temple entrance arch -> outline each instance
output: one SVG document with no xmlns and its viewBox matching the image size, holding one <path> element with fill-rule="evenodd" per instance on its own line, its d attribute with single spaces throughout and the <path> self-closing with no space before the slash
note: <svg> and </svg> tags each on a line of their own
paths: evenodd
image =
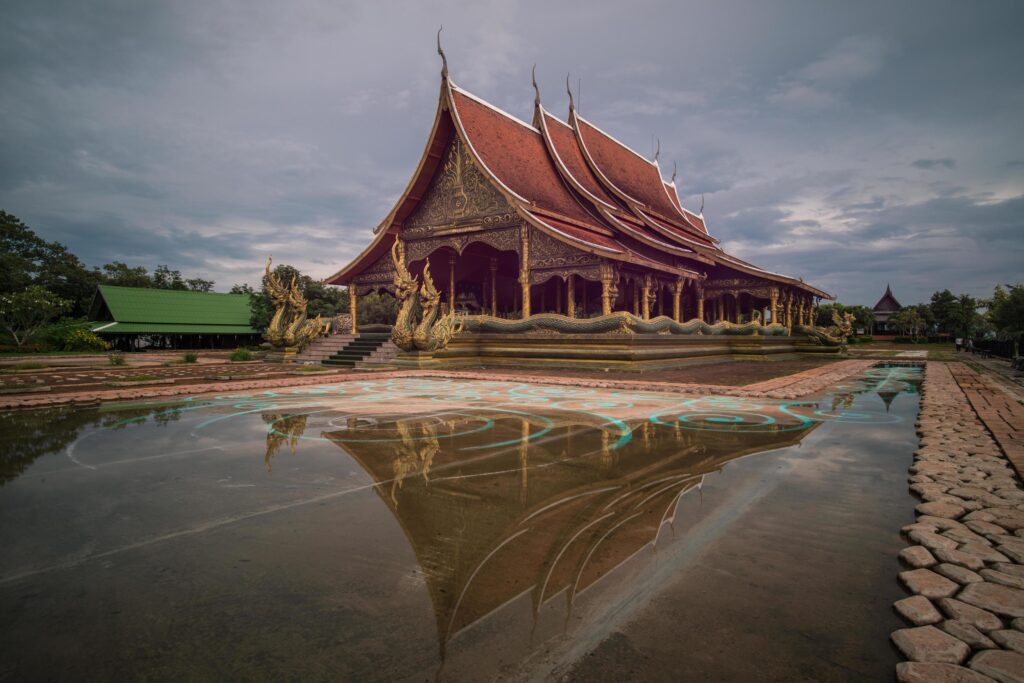
<svg viewBox="0 0 1024 683">
<path fill-rule="evenodd" d="M 451 246 L 439 246 L 424 257 L 411 261 L 407 266 L 411 274 L 422 282 L 424 267 L 429 262 L 431 278 L 441 295 L 441 300 L 445 310 L 451 310 L 452 305 L 458 314 L 485 314 L 508 318 L 517 317 L 522 307 L 519 280 L 519 254 L 514 250 L 500 250 L 486 243 L 474 241 L 467 244 L 460 251 Z"/>
</svg>

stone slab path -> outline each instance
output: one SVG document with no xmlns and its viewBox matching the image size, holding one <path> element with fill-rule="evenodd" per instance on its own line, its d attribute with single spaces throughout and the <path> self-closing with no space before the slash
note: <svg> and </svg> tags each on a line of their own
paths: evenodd
<svg viewBox="0 0 1024 683">
<path fill-rule="evenodd" d="M 950 371 L 973 408 L 981 419 L 1017 472 L 1018 476 L 1024 477 L 1024 405 L 1012 399 L 1009 395 L 993 384 L 992 380 L 961 364 L 949 365 Z"/>
<path fill-rule="evenodd" d="M 919 445 L 909 479 L 911 490 L 924 501 L 916 507 L 917 519 L 902 531 L 912 545 L 899 553 L 907 568 L 898 578 L 914 597 L 898 601 L 893 607 L 909 624 L 892 634 L 892 641 L 908 660 L 897 667 L 898 681 L 1024 681 L 1024 490 L 1016 463 L 1011 467 L 1011 453 L 1018 453 L 1024 418 L 1019 409 L 991 380 L 960 364 L 931 363 L 927 365 L 918 422 Z"/>
</svg>

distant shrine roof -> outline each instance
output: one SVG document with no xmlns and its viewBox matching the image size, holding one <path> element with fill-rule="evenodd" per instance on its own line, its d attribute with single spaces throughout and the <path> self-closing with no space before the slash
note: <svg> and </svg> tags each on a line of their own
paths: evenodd
<svg viewBox="0 0 1024 683">
<path fill-rule="evenodd" d="M 896 299 L 892 293 L 888 283 L 886 289 L 883 295 L 873 308 L 874 311 L 898 311 L 904 307 L 900 304 Z"/>
<path fill-rule="evenodd" d="M 538 88 L 532 126 L 453 84 L 444 61 L 440 96 L 431 135 L 415 173 L 397 204 L 375 230 L 375 240 L 354 261 L 326 281 L 331 284 L 345 284 L 386 253 L 401 228 L 425 194 L 452 140 L 458 137 L 488 180 L 502 193 L 522 220 L 549 236 L 598 256 L 679 276 L 696 277 L 710 265 L 718 265 L 794 287 L 822 298 L 833 298 L 829 294 L 792 277 L 766 271 L 724 252 L 708 231 L 703 215 L 683 208 L 674 182 L 663 179 L 657 160 L 649 160 L 577 114 L 571 94 L 568 121 L 559 120 L 542 107 Z"/>
</svg>

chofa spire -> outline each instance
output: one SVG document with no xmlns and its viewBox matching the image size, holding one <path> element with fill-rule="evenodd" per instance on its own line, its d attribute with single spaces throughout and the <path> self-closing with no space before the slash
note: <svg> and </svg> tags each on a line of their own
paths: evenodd
<svg viewBox="0 0 1024 683">
<path fill-rule="evenodd" d="M 437 33 L 437 51 L 442 60 L 442 70 L 441 74 L 443 79 L 448 79 L 448 66 L 446 56 L 441 46 L 440 39 L 440 35 L 443 28 L 442 24 Z"/>
<path fill-rule="evenodd" d="M 532 85 L 535 91 L 535 105 L 539 107 L 541 99 L 539 88 L 536 79 L 536 62 L 532 69 Z"/>
<path fill-rule="evenodd" d="M 573 94 L 571 90 L 570 81 L 570 75 L 571 74 L 567 73 L 566 80 L 566 88 L 569 98 L 569 107 L 570 113 L 575 110 L 575 106 L 573 98 Z"/>
</svg>

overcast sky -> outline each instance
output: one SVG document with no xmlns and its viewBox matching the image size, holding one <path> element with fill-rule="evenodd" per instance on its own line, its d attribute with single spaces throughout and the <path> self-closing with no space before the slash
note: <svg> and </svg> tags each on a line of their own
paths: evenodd
<svg viewBox="0 0 1024 683">
<path fill-rule="evenodd" d="M 531 67 L 535 61 L 545 108 L 564 117 L 566 72 L 582 85 L 579 102 L 583 115 L 646 155 L 659 137 L 663 170 L 676 162 L 682 202 L 696 211 L 704 194 L 706 222 L 727 250 L 766 268 L 803 277 L 849 303 L 875 304 L 888 282 L 902 304 L 923 301 L 941 287 L 985 297 L 996 283 L 1024 281 L 1024 3 L 1016 1 L 748 2 L 445 2 L 239 1 L 114 2 L 15 0 L 0 6 L 0 208 L 17 215 L 45 238 L 65 243 L 90 266 L 117 260 L 153 268 L 158 262 L 216 282 L 221 292 L 237 282 L 257 283 L 267 254 L 322 279 L 359 252 L 404 188 L 423 150 L 436 104 L 440 75 L 433 34 L 440 23 L 453 81 L 525 120 L 532 115 Z"/>
</svg>

